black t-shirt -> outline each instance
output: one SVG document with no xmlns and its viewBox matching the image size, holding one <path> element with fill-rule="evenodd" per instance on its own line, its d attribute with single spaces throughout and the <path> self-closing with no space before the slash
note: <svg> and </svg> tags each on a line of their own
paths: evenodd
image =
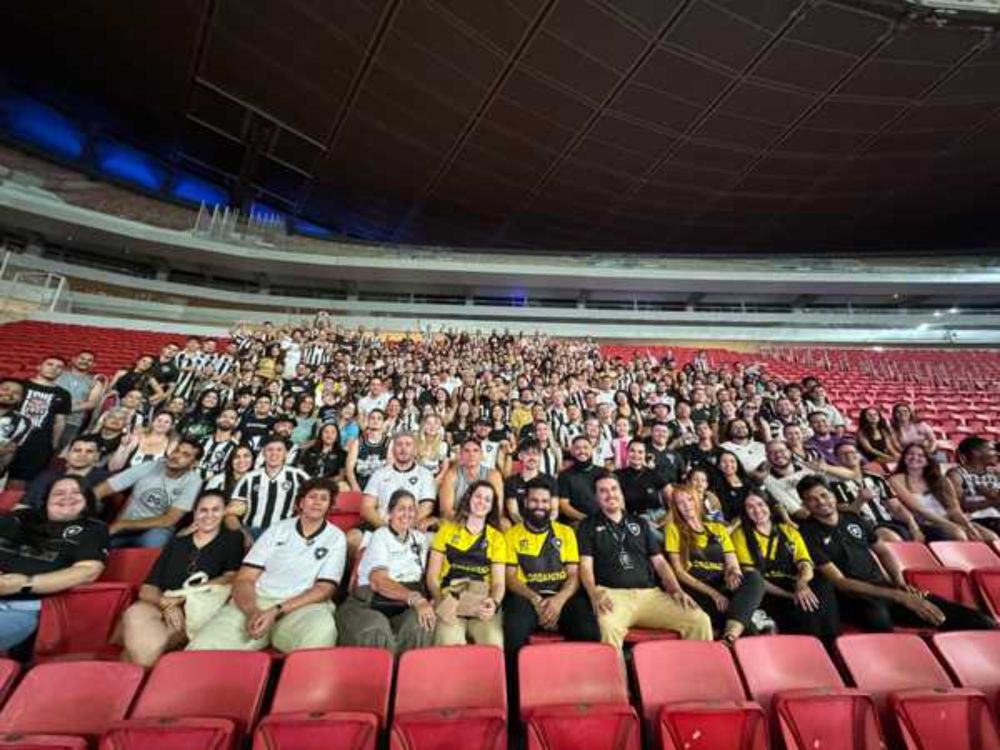
<svg viewBox="0 0 1000 750">
<path fill-rule="evenodd" d="M 42 574 L 65 569 L 78 562 L 90 560 L 104 562 L 107 557 L 109 536 L 107 525 L 96 519 L 86 518 L 65 522 L 48 521 L 43 511 L 33 508 L 22 508 L 0 517 L 0 571 L 28 575 Z"/>
<path fill-rule="evenodd" d="M 252 411 L 244 416 L 239 426 L 241 441 L 250 444 L 255 451 L 260 447 L 259 442 L 270 433 L 277 418 L 271 415 L 264 417 L 259 417 Z"/>
<path fill-rule="evenodd" d="M 642 589 L 658 587 L 657 579 L 650 560 L 651 556 L 663 553 L 646 520 L 638 516 L 624 514 L 619 523 L 614 523 L 600 511 L 581 522 L 576 531 L 580 556 L 592 557 L 596 585 L 620 589 Z"/>
<path fill-rule="evenodd" d="M 33 428 L 25 442 L 35 441 L 44 439 L 50 442 L 54 423 L 56 415 L 70 415 L 73 398 L 67 390 L 59 386 L 51 386 L 35 383 L 29 380 L 21 381 L 25 393 L 24 398 L 19 408 L 19 412 L 31 422 Z"/>
<path fill-rule="evenodd" d="M 44 506 L 52 485 L 59 479 L 67 474 L 63 469 L 49 469 L 38 475 L 29 486 L 20 504 L 40 509 Z M 110 477 L 111 473 L 106 468 L 97 466 L 90 469 L 88 473 L 81 478 L 86 488 L 92 490 L 99 484 Z"/>
<path fill-rule="evenodd" d="M 165 389 L 171 384 L 175 382 L 179 376 L 179 370 L 173 361 L 162 362 L 158 359 L 152 366 L 150 371 L 154 379 Z"/>
<path fill-rule="evenodd" d="M 680 481 L 684 467 L 684 460 L 678 452 L 669 449 L 657 450 L 650 442 L 647 446 L 647 453 L 650 457 L 654 469 L 667 484 L 676 484 Z"/>
<path fill-rule="evenodd" d="M 870 551 L 870 546 L 877 541 L 874 526 L 856 514 L 848 512 L 840 512 L 837 524 L 832 526 L 811 518 L 800 524 L 800 531 L 817 568 L 831 562 L 847 577 L 875 584 L 884 585 L 888 583 Z"/>
<path fill-rule="evenodd" d="M 687 465 L 688 471 L 696 467 L 703 468 L 712 473 L 716 472 L 717 468 L 718 458 L 722 451 L 720 447 L 714 446 L 707 451 L 703 449 L 696 443 L 682 447 L 679 451 Z"/>
<path fill-rule="evenodd" d="M 156 587 L 163 591 L 178 589 L 193 573 L 204 572 L 211 579 L 236 570 L 240 567 L 244 555 L 243 538 L 241 533 L 223 528 L 212 541 L 200 549 L 195 547 L 192 534 L 174 537 L 166 545 L 157 560 L 145 583 Z"/>
<path fill-rule="evenodd" d="M 520 474 L 515 474 L 504 480 L 504 497 L 508 499 L 512 498 L 516 499 L 519 511 L 523 517 L 525 510 L 524 504 L 527 493 L 527 483 Z M 551 476 L 540 472 L 532 481 L 538 480 L 545 482 L 548 486 L 554 499 L 559 496 L 558 486 L 556 480 Z"/>
<path fill-rule="evenodd" d="M 598 511 L 595 493 L 595 483 L 598 478 L 605 474 L 605 470 L 588 462 L 584 464 L 575 463 L 569 468 L 558 475 L 558 497 L 567 499 L 572 507 L 588 516 Z"/>
<path fill-rule="evenodd" d="M 724 518 L 731 522 L 740 518 L 746 498 L 751 488 L 749 484 L 745 483 L 737 487 L 731 485 L 721 476 L 712 483 L 712 490 L 719 500 Z"/>
<path fill-rule="evenodd" d="M 628 513 L 637 514 L 656 509 L 663 509 L 662 492 L 667 483 L 655 470 L 645 468 L 637 470 L 630 467 L 616 472 L 625 500 Z"/>
<path fill-rule="evenodd" d="M 121 443 L 123 435 L 118 434 L 110 438 L 105 438 L 98 432 L 87 433 L 86 438 L 94 440 L 97 444 L 101 459 L 105 459 L 117 450 Z"/>
<path fill-rule="evenodd" d="M 298 396 L 304 393 L 310 392 L 315 389 L 315 384 L 308 378 L 295 378 L 285 381 L 284 392 Z"/>
</svg>

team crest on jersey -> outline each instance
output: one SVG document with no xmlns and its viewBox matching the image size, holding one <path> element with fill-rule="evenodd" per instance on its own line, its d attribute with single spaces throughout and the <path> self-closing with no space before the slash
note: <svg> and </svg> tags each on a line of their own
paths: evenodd
<svg viewBox="0 0 1000 750">
<path fill-rule="evenodd" d="M 639 524 L 632 522 L 628 522 L 626 526 L 629 532 L 634 536 L 639 536 L 641 530 Z"/>
<path fill-rule="evenodd" d="M 863 530 L 860 525 L 854 524 L 850 524 L 846 527 L 849 534 L 855 538 L 859 540 L 863 539 L 864 535 Z"/>
<path fill-rule="evenodd" d="M 292 486 L 292 485 L 291 481 L 286 481 L 282 483 L 281 487 L 284 492 L 287 492 L 291 490 Z"/>
<path fill-rule="evenodd" d="M 560 549 L 562 545 L 562 540 L 558 537 L 552 535 L 551 540 L 553 545 L 556 549 Z"/>
<path fill-rule="evenodd" d="M 320 560 L 324 558 L 329 552 L 328 548 L 324 547 L 318 547 L 314 552 L 315 559 Z"/>
<path fill-rule="evenodd" d="M 409 477 L 408 481 L 410 485 L 416 485 L 420 479 L 416 476 L 411 476 L 413 477 Z"/>
<path fill-rule="evenodd" d="M 527 549 L 529 546 L 529 540 L 526 538 L 521 538 L 519 541 L 519 547 L 522 549 Z"/>
<path fill-rule="evenodd" d="M 79 525 L 72 525 L 65 528 L 62 534 L 63 539 L 68 540 L 82 533 L 83 527 Z"/>
</svg>

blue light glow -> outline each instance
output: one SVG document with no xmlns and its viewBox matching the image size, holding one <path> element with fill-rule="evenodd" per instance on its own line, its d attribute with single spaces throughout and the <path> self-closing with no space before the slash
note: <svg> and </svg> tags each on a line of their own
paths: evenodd
<svg viewBox="0 0 1000 750">
<path fill-rule="evenodd" d="M 203 202 L 209 206 L 228 204 L 228 195 L 227 191 L 218 186 L 183 173 L 178 173 L 171 191 L 172 195 L 177 198 L 199 204 Z"/>
<path fill-rule="evenodd" d="M 137 184 L 150 190 L 156 191 L 161 188 L 166 177 L 166 172 L 155 163 L 154 159 L 140 152 L 113 142 L 106 141 L 99 143 L 97 149 L 97 160 L 100 171 L 116 178 L 129 182 Z"/>
<path fill-rule="evenodd" d="M 333 236 L 333 231 L 327 228 L 302 219 L 296 219 L 294 222 L 294 231 L 301 235 L 319 238 L 328 238 Z"/>
<path fill-rule="evenodd" d="M 33 145 L 63 158 L 77 159 L 83 154 L 85 139 L 84 134 L 76 124 L 56 111 L 39 103 L 23 97 L 0 97 L 0 125 L 14 139 Z"/>
</svg>

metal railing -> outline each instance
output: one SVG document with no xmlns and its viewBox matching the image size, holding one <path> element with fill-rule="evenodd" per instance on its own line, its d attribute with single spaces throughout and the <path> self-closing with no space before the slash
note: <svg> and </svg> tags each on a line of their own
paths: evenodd
<svg viewBox="0 0 1000 750">
<path fill-rule="evenodd" d="M 45 271 L 25 270 L 15 270 L 12 261 L 13 252 L 4 248 L 0 261 L 0 283 L 3 293 L 0 303 L 0 313 L 5 314 L 19 313 L 29 310 L 46 310 L 50 312 L 68 312 L 70 305 L 68 280 L 64 275 Z M 12 272 L 8 280 L 8 272 Z"/>
</svg>

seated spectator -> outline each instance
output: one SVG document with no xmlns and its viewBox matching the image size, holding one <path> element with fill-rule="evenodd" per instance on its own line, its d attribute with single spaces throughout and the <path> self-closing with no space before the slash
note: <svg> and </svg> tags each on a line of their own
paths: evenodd
<svg viewBox="0 0 1000 750">
<path fill-rule="evenodd" d="M 199 466 L 203 479 L 209 480 L 224 471 L 226 463 L 232 452 L 238 444 L 237 436 L 235 431 L 239 421 L 238 413 L 232 408 L 223 408 L 215 418 L 213 431 L 202 439 L 203 457 L 200 462 Z"/>
<path fill-rule="evenodd" d="M 706 467 L 711 472 L 716 471 L 719 458 L 723 449 L 716 444 L 714 432 L 710 423 L 706 422 L 698 422 L 695 427 L 697 442 L 684 446 L 680 452 L 689 469 L 697 466 Z"/>
<path fill-rule="evenodd" d="M 148 667 L 153 666 L 163 653 L 182 648 L 188 641 L 183 596 L 175 595 L 193 575 L 204 574 L 209 584 L 229 584 L 240 566 L 244 553 L 243 536 L 222 527 L 226 498 L 217 492 L 207 492 L 199 497 L 193 508 L 193 527 L 177 535 L 166 544 L 144 584 L 140 587 L 138 601 L 129 607 L 123 615 L 124 659 Z"/>
<path fill-rule="evenodd" d="M 521 472 L 510 476 L 504 481 L 503 492 L 508 517 L 513 525 L 523 522 L 524 504 L 528 484 L 537 478 L 548 486 L 553 499 L 553 512 L 558 514 L 558 498 L 557 483 L 555 477 L 540 471 L 542 451 L 537 441 L 528 441 L 521 442 L 518 449 L 518 458 L 521 463 Z"/>
<path fill-rule="evenodd" d="M 300 469 L 287 465 L 288 450 L 286 441 L 283 437 L 272 435 L 262 441 L 263 465 L 245 475 L 236 486 L 227 510 L 227 527 L 233 529 L 238 527 L 237 520 L 255 540 L 268 528 L 278 522 L 287 519 L 293 515 L 300 488 L 310 477 Z"/>
<path fill-rule="evenodd" d="M 134 466 L 109 478 L 96 487 L 95 494 L 100 501 L 113 494 L 132 489 L 129 499 L 109 528 L 111 536 L 110 546 L 114 548 L 127 547 L 163 547 L 172 536 L 175 526 L 192 507 L 200 491 L 201 481 L 196 465 L 201 456 L 201 445 L 183 438 L 166 457 Z"/>
<path fill-rule="evenodd" d="M 613 475 L 604 475 L 596 481 L 597 512 L 582 522 L 576 531 L 580 557 L 580 580 L 597 618 L 602 641 L 621 649 L 629 627 L 641 627 L 676 631 L 686 640 L 712 640 L 712 626 L 710 618 L 681 587 L 644 517 L 627 515 L 619 482 Z"/>
<path fill-rule="evenodd" d="M 754 569 L 764 578 L 765 589 L 761 607 L 775 621 L 779 633 L 811 635 L 820 639 L 826 644 L 831 644 L 839 634 L 839 616 L 831 584 L 823 577 L 814 578 L 814 566 L 802 536 L 793 525 L 780 522 L 761 493 L 751 492 L 746 497 L 739 525 L 732 534 L 732 541 L 738 560 L 745 570 Z"/>
<path fill-rule="evenodd" d="M 842 437 L 847 427 L 846 421 L 838 409 L 827 400 L 825 388 L 817 382 L 810 390 L 805 400 L 806 408 L 810 415 L 817 412 L 825 415 L 829 426 L 837 437 Z"/>
<path fill-rule="evenodd" d="M 487 481 L 478 480 L 469 486 L 456 505 L 453 520 L 442 520 L 433 540 L 426 573 L 427 588 L 433 600 L 437 617 L 434 636 L 434 645 L 464 645 L 469 638 L 475 643 L 503 646 L 503 630 L 500 606 L 504 596 L 507 553 L 503 533 L 499 528 L 499 499 L 493 486 Z"/>
<path fill-rule="evenodd" d="M 886 468 L 898 461 L 901 450 L 890 426 L 877 408 L 868 406 L 860 411 L 857 435 L 858 446 L 867 460 L 877 462 Z"/>
<path fill-rule="evenodd" d="M 320 427 L 315 441 L 301 452 L 298 459 L 298 466 L 310 476 L 316 478 L 325 478 L 343 482 L 346 468 L 347 454 L 340 445 L 339 433 L 335 423 L 327 423 Z"/>
<path fill-rule="evenodd" d="M 930 541 L 946 539 L 954 540 L 995 541 L 998 535 L 970 519 L 961 508 L 958 495 L 951 483 L 942 476 L 940 466 L 920 443 L 910 443 L 904 448 L 896 472 L 888 478 L 888 483 L 893 492 L 913 515 L 925 537 Z"/>
<path fill-rule="evenodd" d="M 817 570 L 832 583 L 836 591 L 837 605 L 841 618 L 865 631 L 892 632 L 895 627 L 930 627 L 940 630 L 970 630 L 993 629 L 997 626 L 989 617 L 977 611 L 907 585 L 894 558 L 886 552 L 883 542 L 879 541 L 872 525 L 856 514 L 839 512 L 835 497 L 821 476 L 804 477 L 797 489 L 811 517 L 799 526 Z M 871 552 L 876 552 L 889 577 L 884 574 Z"/>
<path fill-rule="evenodd" d="M 177 437 L 174 431 L 175 419 L 169 412 L 161 411 L 153 419 L 149 426 L 132 432 L 123 439 L 115 453 L 109 458 L 108 469 L 113 472 L 118 472 L 128 468 L 165 457 L 177 443 Z"/>
<path fill-rule="evenodd" d="M 765 444 L 752 439 L 750 427 L 746 420 L 738 418 L 733 420 L 728 424 L 726 432 L 726 441 L 721 444 L 721 448 L 737 456 L 743 470 L 750 478 L 760 481 L 767 472 Z"/>
<path fill-rule="evenodd" d="M 725 523 L 726 519 L 722 510 L 721 502 L 711 489 L 710 474 L 707 468 L 701 466 L 691 467 L 685 476 L 684 482 L 693 493 L 695 500 L 701 509 L 704 520 L 721 523 Z"/>
<path fill-rule="evenodd" d="M 717 470 L 710 478 L 710 487 L 712 492 L 718 499 L 722 514 L 726 521 L 731 523 L 740 517 L 743 502 L 751 487 L 735 454 L 728 451 L 720 451 Z"/>
<path fill-rule="evenodd" d="M 110 472 L 98 466 L 100 455 L 96 440 L 87 436 L 79 436 L 70 441 L 62 469 L 53 468 L 45 470 L 31 482 L 21 503 L 29 507 L 42 508 L 52 485 L 58 479 L 67 475 L 77 476 L 82 480 L 82 484 L 88 492 L 93 492 L 98 485 L 110 476 Z M 95 513 L 100 514 L 100 507 L 94 507 Z"/>
<path fill-rule="evenodd" d="M 651 532 L 661 545 L 664 538 L 664 529 L 667 519 L 666 492 L 668 485 L 659 473 L 648 467 L 645 442 L 636 438 L 629 443 L 629 463 L 628 467 L 615 473 L 624 498 L 626 514 L 644 517 L 648 523 Z"/>
<path fill-rule="evenodd" d="M 993 444 L 979 436 L 971 436 L 964 439 L 959 443 L 957 453 L 959 465 L 948 471 L 947 476 L 958 498 L 962 509 L 973 522 L 995 533 L 1000 533 L 1000 473 L 996 471 L 997 453 Z"/>
<path fill-rule="evenodd" d="M 335 498 L 336 488 L 328 480 L 314 479 L 301 484 L 295 503 L 296 515 L 276 522 L 265 531 L 247 554 L 234 580 L 231 601 L 196 634 L 187 650 L 261 650 L 270 646 L 284 653 L 306 648 L 333 647 L 337 636 L 332 598 L 343 576 L 346 558 L 346 541 L 342 531 L 325 520 Z"/>
<path fill-rule="evenodd" d="M 435 413 L 428 413 L 422 418 L 415 443 L 415 457 L 417 464 L 431 473 L 439 483 L 450 465 L 448 445 L 444 438 L 444 433 L 441 417 Z"/>
<path fill-rule="evenodd" d="M 924 541 L 924 536 L 914 517 L 893 494 L 887 482 L 881 477 L 863 470 L 860 453 L 853 443 L 844 440 L 837 448 L 837 456 L 841 466 L 853 473 L 850 477 L 840 478 L 831 484 L 830 489 L 837 498 L 839 510 L 856 513 L 875 526 L 875 532 L 880 541 Z"/>
<path fill-rule="evenodd" d="M 469 486 L 476 481 L 487 481 L 492 485 L 497 496 L 503 503 L 503 480 L 499 471 L 487 467 L 482 464 L 482 451 L 478 440 L 470 436 L 460 446 L 458 460 L 452 462 L 444 474 L 440 483 L 438 498 L 438 513 L 441 520 L 453 520 L 456 499 L 462 497 Z M 504 528 L 510 527 L 500 510 L 500 523 Z"/>
<path fill-rule="evenodd" d="M 773 417 L 769 424 L 771 439 L 787 439 L 784 433 L 785 428 L 789 426 L 798 426 L 805 439 L 807 431 L 811 435 L 807 420 L 799 413 L 788 398 L 780 397 L 774 402 Z"/>
<path fill-rule="evenodd" d="M 671 494 L 671 520 L 666 529 L 665 549 L 674 574 L 681 585 L 710 617 L 714 625 L 722 631 L 722 640 L 733 644 L 746 630 L 754 628 L 753 618 L 761 603 L 764 593 L 764 580 L 756 570 L 742 572 L 728 531 L 724 524 L 703 520 L 703 511 L 691 487 L 676 487 Z"/>
<path fill-rule="evenodd" d="M 821 460 L 820 454 L 814 449 L 806 445 L 805 431 L 796 424 L 785 425 L 782 434 L 785 442 L 792 454 L 793 458 L 801 463 L 813 462 Z M 808 427 L 808 433 L 811 438 L 812 430 Z M 782 439 L 776 435 L 775 439 Z"/>
<path fill-rule="evenodd" d="M 767 459 L 769 468 L 763 480 L 764 489 L 786 522 L 804 519 L 808 514 L 803 508 L 796 489 L 797 484 L 803 477 L 818 474 L 848 479 L 852 474 L 844 468 L 828 464 L 823 460 L 801 464 L 793 460 L 791 452 L 783 441 L 773 440 L 767 446 Z"/>
<path fill-rule="evenodd" d="M 367 416 L 365 429 L 357 439 L 351 441 L 347 447 L 346 470 L 346 478 L 352 490 L 362 492 L 376 471 L 387 464 L 391 440 L 385 424 L 385 413 L 374 408 Z M 406 433 L 406 430 L 398 430 L 396 436 Z M 342 435 L 340 444 L 344 445 Z"/>
<path fill-rule="evenodd" d="M 388 500 L 388 523 L 373 532 L 358 565 L 357 587 L 336 613 L 341 645 L 386 648 L 398 654 L 409 649 L 432 645 L 436 618 L 433 606 L 425 595 L 424 583 L 429 545 L 426 535 L 415 528 L 418 506 L 415 496 L 407 489 L 396 489 Z"/>
<path fill-rule="evenodd" d="M 104 568 L 108 544 L 108 530 L 105 524 L 93 517 L 92 497 L 79 477 L 67 476 L 56 481 L 51 485 L 43 508 L 20 508 L 0 517 L 0 641 L 0 651 L 9 651 L 27 641 L 37 629 L 42 596 L 56 593 L 97 580 Z"/>
<path fill-rule="evenodd" d="M 247 444 L 235 446 L 229 453 L 224 464 L 222 472 L 216 474 L 204 484 L 204 491 L 217 491 L 228 500 L 232 499 L 232 493 L 246 475 L 253 471 L 254 459 L 254 453 Z M 235 529 L 241 525 L 238 518 L 234 518 L 230 521 L 227 517 L 226 528 Z"/>
<path fill-rule="evenodd" d="M 630 421 L 627 417 L 620 416 L 615 419 L 614 426 L 614 437 L 612 438 L 611 445 L 613 459 L 613 469 L 618 470 L 625 469 L 628 465 L 628 454 L 630 444 L 633 440 Z"/>
<path fill-rule="evenodd" d="M 0 379 L 0 481 L 6 476 L 7 469 L 14 459 L 17 450 L 27 436 L 31 429 L 31 421 L 18 410 L 24 396 L 24 387 L 18 379 Z"/>
<path fill-rule="evenodd" d="M 178 423 L 177 430 L 179 434 L 201 441 L 205 439 L 215 431 L 217 418 L 221 410 L 220 397 L 218 391 L 209 388 L 200 394 L 194 407 L 186 412 Z"/>
<path fill-rule="evenodd" d="M 937 441 L 932 428 L 915 414 L 909 405 L 902 403 L 897 403 L 893 408 L 891 414 L 891 431 L 901 451 L 911 444 L 916 443 L 922 445 L 929 455 L 933 455 L 937 450 Z"/>
<path fill-rule="evenodd" d="M 685 468 L 685 459 L 679 451 L 686 445 L 693 443 L 696 439 L 684 442 L 674 447 L 674 443 L 670 441 L 671 433 L 671 426 L 661 422 L 653 422 L 646 446 L 647 460 L 666 484 L 679 484 Z M 690 437 L 694 438 L 693 430 Z"/>
<path fill-rule="evenodd" d="M 809 417 L 809 423 L 813 434 L 805 443 L 806 449 L 814 452 L 818 455 L 820 460 L 829 465 L 836 465 L 836 448 L 843 439 L 832 430 L 825 412 L 810 412 Z"/>
<path fill-rule="evenodd" d="M 571 446 L 572 464 L 558 475 L 558 490 L 560 509 L 560 518 L 566 523 L 575 524 L 596 512 L 597 506 L 595 499 L 595 480 L 604 474 L 605 470 L 593 462 L 593 446 L 591 440 L 585 435 L 580 435 L 573 439 Z"/>
<path fill-rule="evenodd" d="M 152 398 L 156 404 L 166 396 L 162 383 L 156 378 L 156 360 L 148 355 L 143 355 L 137 359 L 131 368 L 117 371 L 110 382 L 109 390 L 117 394 L 120 398 L 124 398 L 129 392 L 137 391 L 145 398 Z"/>
<path fill-rule="evenodd" d="M 118 450 L 125 435 L 129 419 L 129 414 L 127 410 L 122 408 L 114 408 L 102 415 L 98 421 L 97 429 L 91 432 L 85 433 L 87 437 L 92 438 L 98 446 L 100 456 L 99 465 L 105 468 L 110 457 Z"/>
</svg>

